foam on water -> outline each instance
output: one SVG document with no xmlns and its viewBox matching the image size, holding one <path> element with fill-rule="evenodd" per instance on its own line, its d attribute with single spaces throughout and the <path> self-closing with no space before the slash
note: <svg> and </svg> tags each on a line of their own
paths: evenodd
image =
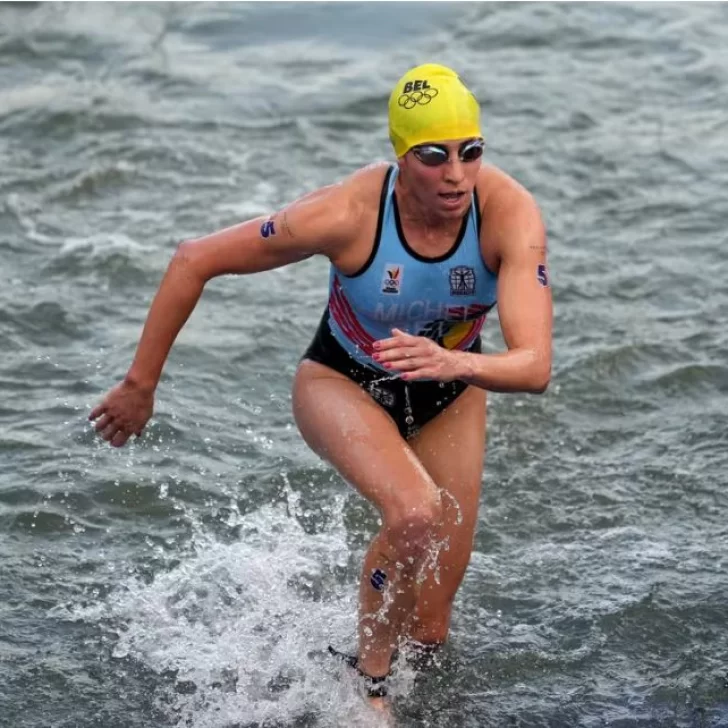
<svg viewBox="0 0 728 728">
<path fill-rule="evenodd" d="M 156 575 L 150 584 L 133 577 L 119 585 L 102 604 L 73 610 L 74 618 L 98 623 L 113 634 L 112 660 L 129 659 L 159 675 L 158 705 L 181 725 L 203 728 L 230 726 L 267 725 L 316 720 L 315 725 L 376 725 L 376 716 L 361 695 L 361 687 L 353 675 L 326 654 L 327 644 L 350 649 L 356 632 L 356 583 L 340 583 L 349 557 L 342 517 L 344 497 L 331 504 L 337 518 L 327 533 L 308 534 L 295 517 L 297 496 L 289 489 L 288 504 L 268 505 L 245 516 L 231 516 L 229 525 L 239 529 L 240 539 L 234 543 L 221 543 L 199 531 L 188 557 L 169 570 Z"/>
</svg>

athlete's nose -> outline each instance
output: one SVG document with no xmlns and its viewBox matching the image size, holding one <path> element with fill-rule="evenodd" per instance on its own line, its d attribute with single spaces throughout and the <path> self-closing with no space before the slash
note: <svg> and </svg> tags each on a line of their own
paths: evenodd
<svg viewBox="0 0 728 728">
<path fill-rule="evenodd" d="M 450 160 L 444 165 L 445 169 L 445 173 L 444 177 L 445 181 L 455 185 L 459 184 L 465 179 L 464 167 L 463 163 L 457 155 L 451 155 Z"/>
</svg>

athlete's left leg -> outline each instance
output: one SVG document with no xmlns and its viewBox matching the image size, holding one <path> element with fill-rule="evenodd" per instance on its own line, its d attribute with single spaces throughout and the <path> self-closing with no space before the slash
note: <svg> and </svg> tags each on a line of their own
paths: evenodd
<svg viewBox="0 0 728 728">
<path fill-rule="evenodd" d="M 448 635 L 453 601 L 463 578 L 471 556 L 477 520 L 484 461 L 486 414 L 486 392 L 470 386 L 445 410 L 425 425 L 409 443 L 441 491 L 444 516 L 437 534 L 431 562 L 426 566 L 418 592 L 416 606 L 408 626 L 408 637 L 421 643 L 432 645 L 444 643 Z"/>
</svg>

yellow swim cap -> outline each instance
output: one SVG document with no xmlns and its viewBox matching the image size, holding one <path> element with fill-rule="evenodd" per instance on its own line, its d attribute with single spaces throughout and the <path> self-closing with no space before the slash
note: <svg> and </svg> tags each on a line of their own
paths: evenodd
<svg viewBox="0 0 728 728">
<path fill-rule="evenodd" d="M 424 64 L 409 70 L 396 84 L 389 98 L 389 134 L 397 157 L 401 157 L 411 148 L 422 143 L 481 136 L 480 125 L 480 109 L 477 100 L 452 69 L 436 64 Z"/>
</svg>

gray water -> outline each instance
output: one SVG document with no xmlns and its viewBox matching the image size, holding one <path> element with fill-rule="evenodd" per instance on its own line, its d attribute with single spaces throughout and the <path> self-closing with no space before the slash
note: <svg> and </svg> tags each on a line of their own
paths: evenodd
<svg viewBox="0 0 728 728">
<path fill-rule="evenodd" d="M 400 664 L 393 691 L 393 724 L 404 727 L 728 726 L 727 354 L 728 8 L 725 4 L 35 4 L 0 5 L 0 725 L 8 728 L 378 726 L 351 677 L 322 655 L 326 645 L 354 646 L 357 569 L 377 517 L 302 441 L 292 421 L 291 377 L 326 303 L 327 264 L 321 258 L 251 277 L 216 279 L 208 288 L 171 354 L 158 394 L 154 419 L 142 439 L 116 452 L 96 438 L 86 418 L 92 405 L 125 374 L 149 304 L 177 242 L 268 212 L 373 160 L 392 158 L 386 135 L 386 98 L 399 74 L 424 60 L 446 63 L 460 71 L 481 101 L 490 160 L 534 191 L 548 225 L 555 311 L 553 380 L 544 396 L 491 394 L 486 469 L 475 552 L 456 604 L 451 641 L 434 667 L 422 673 Z M 495 316 L 484 333 L 488 351 L 504 346 Z"/>
</svg>

